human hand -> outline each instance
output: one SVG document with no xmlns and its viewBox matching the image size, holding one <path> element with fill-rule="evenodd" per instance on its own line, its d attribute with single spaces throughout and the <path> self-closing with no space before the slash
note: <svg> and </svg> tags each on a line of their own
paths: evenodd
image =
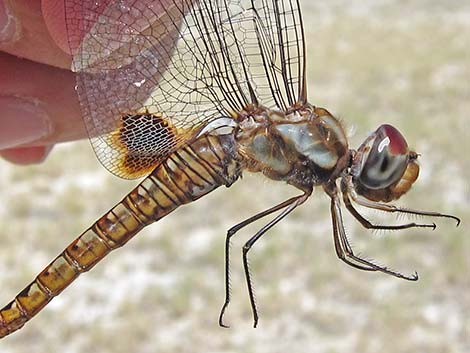
<svg viewBox="0 0 470 353">
<path fill-rule="evenodd" d="M 71 59 L 67 42 L 64 13 L 63 0 L 4 0 L 0 0 L 0 156 L 14 163 L 22 164 L 39 163 L 45 158 L 54 144 L 58 142 L 72 140 L 86 137 L 86 132 L 82 120 L 78 100 L 74 89 L 75 83 L 74 74 L 70 71 Z"/>
</svg>

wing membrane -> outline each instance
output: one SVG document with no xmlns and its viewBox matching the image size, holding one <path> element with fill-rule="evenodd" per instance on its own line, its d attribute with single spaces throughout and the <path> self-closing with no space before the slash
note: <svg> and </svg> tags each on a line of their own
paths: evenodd
<svg viewBox="0 0 470 353">
<path fill-rule="evenodd" d="M 77 88 L 85 121 L 95 152 L 104 166 L 116 175 L 127 178 L 138 177 L 148 172 L 148 167 L 142 168 L 135 162 L 132 171 L 122 165 L 123 153 L 131 154 L 136 161 L 139 157 L 156 162 L 195 136 L 194 132 L 213 119 L 223 116 L 234 116 L 249 104 L 262 105 L 272 109 L 284 110 L 305 101 L 305 51 L 302 25 L 298 1 L 294 0 L 219 0 L 213 1 L 179 0 L 97 0 L 66 0 L 66 19 L 70 44 L 73 55 L 73 68 L 77 73 Z M 125 145 L 116 145 L 116 136 L 122 129 L 124 117 L 153 114 L 170 127 L 175 136 L 170 145 L 160 134 L 155 134 L 152 125 L 142 126 L 138 136 L 148 133 L 153 142 L 143 147 L 144 139 Z"/>
</svg>

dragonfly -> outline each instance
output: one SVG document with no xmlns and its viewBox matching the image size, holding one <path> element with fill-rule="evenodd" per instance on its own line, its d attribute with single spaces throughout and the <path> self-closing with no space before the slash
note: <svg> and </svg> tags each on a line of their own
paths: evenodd
<svg viewBox="0 0 470 353">
<path fill-rule="evenodd" d="M 339 259 L 359 270 L 380 272 L 411 281 L 419 279 L 417 273 L 404 274 L 355 254 L 345 231 L 342 212 L 345 208 L 365 229 L 400 230 L 410 228 L 436 228 L 436 224 L 414 222 L 395 225 L 380 225 L 370 222 L 359 210 L 358 206 L 393 213 L 452 219 L 459 225 L 461 219 L 450 214 L 404 208 L 391 204 L 410 189 L 419 175 L 418 153 L 412 150 L 398 129 L 389 124 L 380 125 L 357 149 L 350 148 L 344 127 L 328 110 L 309 103 L 307 99 L 306 41 L 299 0 L 85 0 L 65 0 L 66 26 L 73 59 L 72 68 L 76 75 L 76 90 L 91 143 L 100 162 L 113 174 L 126 179 L 145 178 L 124 198 L 75 239 L 8 304 L 0 310 L 0 337 L 6 336 L 22 327 L 81 274 L 89 270 L 109 253 L 125 244 L 144 227 L 161 219 L 180 206 L 194 201 L 223 185 L 228 187 L 241 178 L 243 172 L 260 173 L 270 179 L 283 182 L 299 190 L 299 194 L 249 218 L 228 230 L 225 242 L 225 297 L 218 320 L 221 327 L 228 327 L 224 316 L 230 302 L 230 242 L 236 233 L 249 224 L 268 216 L 273 217 L 243 245 L 242 254 L 244 272 L 255 328 L 259 322 L 248 258 L 249 252 L 258 240 L 311 196 L 315 188 L 321 189 L 329 196 L 334 248 Z"/>
</svg>

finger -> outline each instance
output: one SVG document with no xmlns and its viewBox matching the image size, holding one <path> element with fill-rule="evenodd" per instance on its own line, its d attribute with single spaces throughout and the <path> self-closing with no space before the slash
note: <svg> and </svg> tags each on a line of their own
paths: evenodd
<svg viewBox="0 0 470 353">
<path fill-rule="evenodd" d="M 53 146 L 41 146 L 31 147 L 19 148 L 4 150 L 0 151 L 0 156 L 12 163 L 25 165 L 32 164 L 37 164 L 42 162 L 47 156 L 51 150 Z"/>
<path fill-rule="evenodd" d="M 40 0 L 13 0 L 15 1 L 0 0 L 0 50 L 14 55 L 50 65 L 70 69 L 71 60 L 70 56 L 60 48 L 67 48 L 66 42 L 65 19 L 63 9 L 61 10 L 57 0 L 45 0 L 43 6 L 46 17 L 43 17 Z M 52 37 L 45 22 L 44 18 L 47 18 L 53 36 Z"/>
<path fill-rule="evenodd" d="M 42 13 L 45 24 L 52 38 L 59 48 L 66 53 L 70 54 L 70 49 L 69 47 L 67 33 L 65 17 L 65 9 L 64 0 L 42 0 Z"/>
<path fill-rule="evenodd" d="M 57 142 L 79 139 L 87 136 L 82 120 L 77 96 L 74 88 L 75 84 L 75 78 L 72 72 L 18 58 L 4 53 L 0 53 L 0 113 L 0 149 L 11 148 L 21 146 L 36 146 L 53 144 Z"/>
</svg>

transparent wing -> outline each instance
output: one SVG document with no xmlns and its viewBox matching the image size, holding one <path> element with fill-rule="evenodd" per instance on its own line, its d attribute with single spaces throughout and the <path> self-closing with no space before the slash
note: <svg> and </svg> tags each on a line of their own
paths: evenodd
<svg viewBox="0 0 470 353">
<path fill-rule="evenodd" d="M 73 58 L 73 70 L 77 72 L 77 89 L 85 121 L 95 152 L 104 166 L 119 177 L 132 178 L 148 173 L 150 164 L 158 162 L 175 149 L 191 140 L 206 123 L 221 116 L 237 117 L 237 113 L 251 104 L 265 106 L 272 109 L 285 110 L 305 102 L 305 45 L 298 0 L 225 0 L 207 1 L 185 0 L 84 0 L 65 0 L 67 29 Z M 141 137 L 130 143 L 115 143 L 124 131 L 127 141 L 135 135 Z M 146 163 L 132 163 L 132 168 L 124 164 L 124 155 L 136 162 L 141 158 Z M 158 117 L 134 119 L 140 126 L 128 124 L 130 117 Z M 132 128 L 139 129 L 137 134 L 132 134 Z"/>
</svg>

